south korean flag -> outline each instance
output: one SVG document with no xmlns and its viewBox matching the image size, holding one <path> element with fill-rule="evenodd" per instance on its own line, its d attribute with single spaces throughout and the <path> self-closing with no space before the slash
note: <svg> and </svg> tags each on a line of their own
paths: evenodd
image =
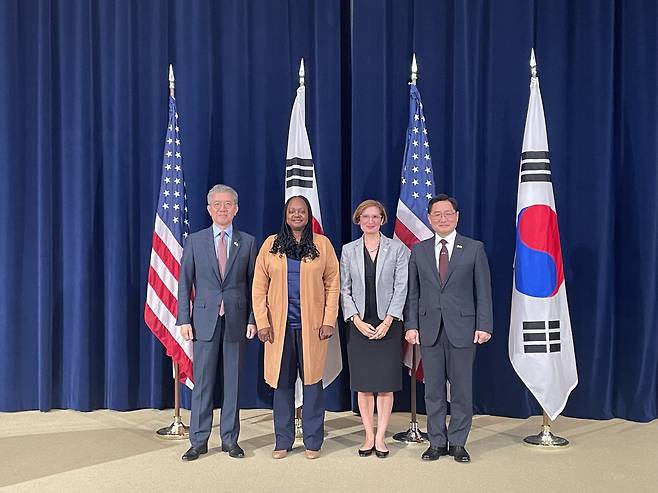
<svg viewBox="0 0 658 493">
<path fill-rule="evenodd" d="M 519 175 L 516 220 L 516 243 L 509 337 L 509 357 L 516 372 L 535 397 L 550 419 L 554 420 L 564 409 L 570 393 L 578 383 L 575 355 L 568 306 L 557 214 L 554 199 L 547 136 L 543 106 L 538 79 L 536 75 L 533 50 L 531 62 L 533 73 L 530 84 L 530 95 L 523 144 Z"/>
</svg>

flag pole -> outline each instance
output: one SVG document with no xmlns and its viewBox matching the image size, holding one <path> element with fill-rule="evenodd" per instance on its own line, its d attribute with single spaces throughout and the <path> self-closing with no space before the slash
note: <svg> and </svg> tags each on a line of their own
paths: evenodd
<svg viewBox="0 0 658 493">
<path fill-rule="evenodd" d="M 177 362 L 172 359 L 174 378 L 174 420 L 172 424 L 166 427 L 160 428 L 156 433 L 160 438 L 171 439 L 187 439 L 189 435 L 189 428 L 182 421 L 180 413 L 180 393 L 179 370 L 179 366 Z M 169 93 L 172 98 L 175 98 L 175 79 L 172 65 L 170 63 L 169 68 Z"/>
<path fill-rule="evenodd" d="M 534 446 L 553 448 L 558 447 L 565 447 L 570 443 L 567 439 L 554 435 L 551 431 L 551 420 L 544 410 L 541 430 L 539 434 L 526 436 L 524 439 L 524 443 Z M 536 80 L 538 76 L 536 59 L 535 57 L 534 48 L 532 48 L 529 65 L 532 80 Z"/>
<path fill-rule="evenodd" d="M 303 407 L 304 406 L 300 406 L 295 409 L 295 439 L 303 439 L 302 417 Z M 304 60 L 302 56 L 300 63 L 299 72 L 298 71 L 299 81 L 299 87 L 304 86 L 305 78 Z"/>
<path fill-rule="evenodd" d="M 392 436 L 394 440 L 403 442 L 420 443 L 424 442 L 427 438 L 427 433 L 420 430 L 417 420 L 417 410 L 416 406 L 417 394 L 416 390 L 417 382 L 417 374 L 416 370 L 417 364 L 417 352 L 416 344 L 412 344 L 412 362 L 411 375 L 410 398 L 411 420 L 407 431 L 397 433 Z M 417 67 L 415 52 L 413 55 L 411 69 L 411 80 L 409 84 L 416 85 L 418 68 Z"/>
<path fill-rule="evenodd" d="M 417 393 L 416 389 L 417 375 L 416 371 L 417 361 L 416 344 L 412 345 L 412 361 L 411 378 L 410 397 L 411 401 L 410 405 L 411 411 L 411 418 L 408 430 L 394 434 L 393 439 L 397 441 L 412 443 L 422 443 L 426 441 L 427 437 L 427 433 L 422 431 L 419 426 L 417 420 L 417 410 L 416 405 Z"/>
</svg>

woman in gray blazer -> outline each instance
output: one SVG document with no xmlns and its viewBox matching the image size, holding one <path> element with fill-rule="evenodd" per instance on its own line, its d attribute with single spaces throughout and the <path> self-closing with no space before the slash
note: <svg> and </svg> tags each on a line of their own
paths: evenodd
<svg viewBox="0 0 658 493">
<path fill-rule="evenodd" d="M 394 392 L 402 389 L 402 315 L 406 297 L 409 253 L 405 245 L 380 233 L 380 229 L 387 219 L 385 208 L 379 201 L 365 199 L 356 209 L 353 215 L 353 222 L 359 225 L 364 234 L 360 238 L 343 246 L 340 264 L 342 312 L 348 326 L 348 354 L 351 390 L 358 392 L 358 404 L 365 430 L 365 440 L 358 452 L 361 457 L 372 455 L 373 450 L 377 456 L 384 459 L 389 453 L 385 443 L 385 434 L 393 406 Z M 377 426 L 375 434 L 374 420 L 375 394 L 377 394 Z"/>
</svg>

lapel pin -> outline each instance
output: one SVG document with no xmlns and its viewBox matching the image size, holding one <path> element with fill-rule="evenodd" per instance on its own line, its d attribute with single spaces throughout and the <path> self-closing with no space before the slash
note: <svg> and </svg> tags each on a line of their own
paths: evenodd
<svg viewBox="0 0 658 493">
<path fill-rule="evenodd" d="M 237 243 L 239 242 L 235 241 L 233 243 L 235 247 L 236 245 L 236 247 L 240 245 Z"/>
<path fill-rule="evenodd" d="M 461 249 L 463 248 L 461 244 L 457 244 L 456 247 L 457 248 Z"/>
</svg>

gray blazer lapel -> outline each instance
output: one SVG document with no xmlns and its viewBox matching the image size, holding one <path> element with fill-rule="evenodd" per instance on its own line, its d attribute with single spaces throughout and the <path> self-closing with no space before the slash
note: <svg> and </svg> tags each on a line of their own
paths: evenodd
<svg viewBox="0 0 658 493">
<path fill-rule="evenodd" d="M 219 282 L 221 283 L 221 277 L 219 271 L 219 267 L 218 260 L 215 248 L 214 235 L 212 226 L 207 229 L 207 238 L 204 243 L 206 243 L 209 262 Z"/>
<path fill-rule="evenodd" d="M 464 248 L 463 239 L 458 233 L 455 238 L 455 243 L 453 247 L 452 253 L 450 257 L 446 279 L 442 286 L 444 286 L 448 283 L 454 270 L 456 265 L 458 264 Z"/>
<path fill-rule="evenodd" d="M 359 283 L 362 293 L 365 293 L 365 270 L 364 251 L 364 247 L 363 238 L 361 237 L 355 241 L 353 253 L 354 253 L 355 259 L 357 265 L 357 269 L 360 276 Z"/>
<path fill-rule="evenodd" d="M 241 236 L 239 231 L 234 228 L 233 231 L 233 236 L 231 240 L 231 244 L 229 246 L 229 256 L 227 262 L 224 278 L 225 280 L 230 272 L 230 271 L 239 252 L 241 245 Z"/>
<path fill-rule="evenodd" d="M 385 262 L 388 256 L 390 248 L 390 239 L 381 233 L 380 238 L 380 243 L 379 250 L 377 258 L 375 282 L 377 286 L 378 284 L 379 278 Z"/>
</svg>

